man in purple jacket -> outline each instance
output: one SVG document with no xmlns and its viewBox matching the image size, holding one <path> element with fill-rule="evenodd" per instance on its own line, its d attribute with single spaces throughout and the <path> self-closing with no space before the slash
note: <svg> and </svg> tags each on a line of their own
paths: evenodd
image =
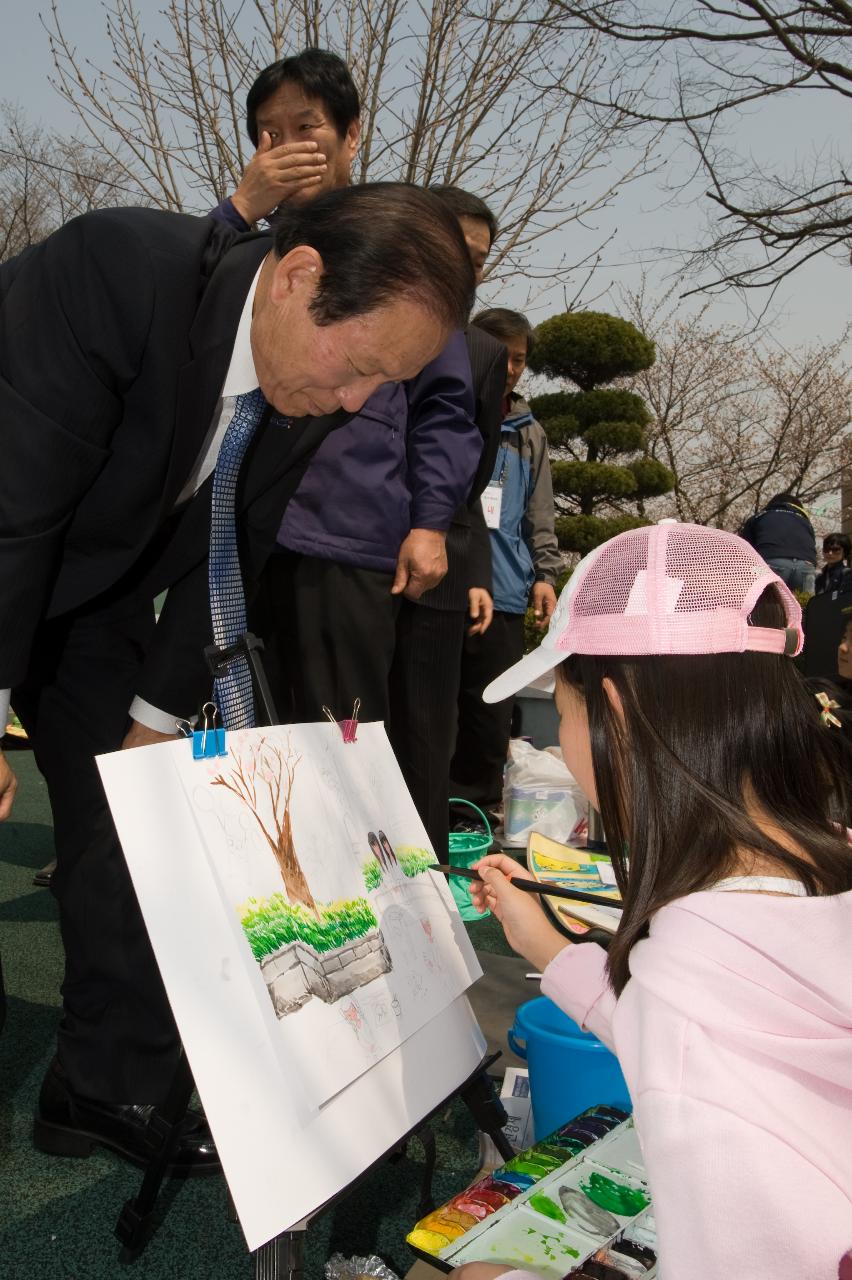
<svg viewBox="0 0 852 1280">
<path fill-rule="evenodd" d="M 447 572 L 446 537 L 452 523 L 470 525 L 460 513 L 483 486 L 499 437 L 499 403 L 504 372 L 504 352 L 484 334 L 456 334 L 437 360 L 410 384 L 385 384 L 350 422 L 333 433 L 316 453 L 279 531 L 279 551 L 268 567 L 255 630 L 276 637 L 268 662 L 282 719 L 320 719 L 324 704 L 343 717 L 360 696 L 362 718 L 388 720 L 388 677 L 396 640 L 396 620 L 402 595 L 413 601 L 440 582 Z M 274 225 L 278 205 L 312 200 L 319 192 L 348 182 L 359 139 L 359 99 L 347 67 L 335 54 L 313 49 L 271 65 L 260 74 L 247 98 L 247 128 L 257 149 L 236 191 L 213 214 L 241 232 L 262 216 Z M 490 572 L 487 554 L 473 591 L 464 593 L 480 627 L 490 614 Z M 487 253 L 494 227 L 475 225 L 463 228 L 474 256 Z M 460 538 L 466 555 L 469 532 Z"/>
</svg>

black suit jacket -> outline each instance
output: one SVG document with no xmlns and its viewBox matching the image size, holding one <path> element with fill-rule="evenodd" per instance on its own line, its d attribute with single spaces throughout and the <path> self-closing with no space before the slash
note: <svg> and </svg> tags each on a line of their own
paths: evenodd
<svg viewBox="0 0 852 1280">
<path fill-rule="evenodd" d="M 62 615 L 117 589 L 170 590 L 138 692 L 154 704 L 186 714 L 210 686 L 200 650 L 213 638 L 206 581 L 211 481 L 176 515 L 173 506 L 205 441 L 232 352 L 236 329 L 250 284 L 269 247 L 269 237 L 247 237 L 227 249 L 210 219 L 127 208 L 83 215 L 0 269 L 0 687 L 13 687 L 24 676 L 34 635 L 42 619 Z M 271 549 L 286 500 L 296 487 L 310 454 L 341 418 L 305 419 L 287 430 L 266 416 L 243 463 L 237 501 L 245 572 L 256 574 Z"/>
<path fill-rule="evenodd" d="M 502 419 L 502 406 L 507 374 L 507 355 L 505 345 L 473 324 L 466 332 L 475 399 L 475 419 L 483 438 L 483 450 L 467 503 L 456 512 L 448 532 L 446 543 L 448 571 L 440 583 L 422 595 L 417 602 L 428 607 L 466 612 L 468 607 L 468 589 L 474 586 L 492 590 L 490 537 L 483 515 L 480 496 L 491 478 L 500 442 Z"/>
</svg>

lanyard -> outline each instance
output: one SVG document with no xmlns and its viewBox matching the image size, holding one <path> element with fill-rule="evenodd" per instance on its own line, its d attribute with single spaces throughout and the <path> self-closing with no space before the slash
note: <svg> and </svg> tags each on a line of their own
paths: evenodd
<svg viewBox="0 0 852 1280">
<path fill-rule="evenodd" d="M 496 480 L 492 481 L 502 487 L 505 482 L 505 476 L 508 460 L 508 444 L 501 445 L 500 468 Z"/>
</svg>

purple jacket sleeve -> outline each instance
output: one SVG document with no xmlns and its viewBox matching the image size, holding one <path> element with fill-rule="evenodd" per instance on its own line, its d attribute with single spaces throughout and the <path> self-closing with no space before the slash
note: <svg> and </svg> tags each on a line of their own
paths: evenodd
<svg viewBox="0 0 852 1280">
<path fill-rule="evenodd" d="M 226 223 L 236 231 L 241 233 L 250 231 L 251 227 L 239 213 L 234 206 L 230 198 L 226 196 L 215 208 L 210 211 L 210 216 L 218 221 Z"/>
<path fill-rule="evenodd" d="M 469 358 L 464 333 L 455 332 L 438 357 L 406 385 L 409 408 L 407 450 L 411 504 L 411 527 L 438 530 L 448 529 L 455 511 L 465 502 L 478 465 L 484 442 L 475 421 L 475 398 Z"/>
</svg>

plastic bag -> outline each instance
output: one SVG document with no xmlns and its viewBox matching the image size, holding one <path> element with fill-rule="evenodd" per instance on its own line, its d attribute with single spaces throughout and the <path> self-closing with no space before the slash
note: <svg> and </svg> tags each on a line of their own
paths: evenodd
<svg viewBox="0 0 852 1280">
<path fill-rule="evenodd" d="M 345 1258 L 342 1254 L 337 1253 L 328 1260 L 325 1267 L 325 1280 L 359 1280 L 363 1277 L 375 1278 L 375 1280 L 398 1280 L 396 1274 L 383 1263 L 377 1256 Z"/>
<path fill-rule="evenodd" d="M 578 820 L 586 811 L 587 801 L 564 762 L 558 747 L 539 750 L 523 739 L 512 739 L 509 745 L 508 758 L 504 773 L 503 795 L 505 844 L 525 848 L 530 832 L 535 831 L 566 842 Z"/>
</svg>

